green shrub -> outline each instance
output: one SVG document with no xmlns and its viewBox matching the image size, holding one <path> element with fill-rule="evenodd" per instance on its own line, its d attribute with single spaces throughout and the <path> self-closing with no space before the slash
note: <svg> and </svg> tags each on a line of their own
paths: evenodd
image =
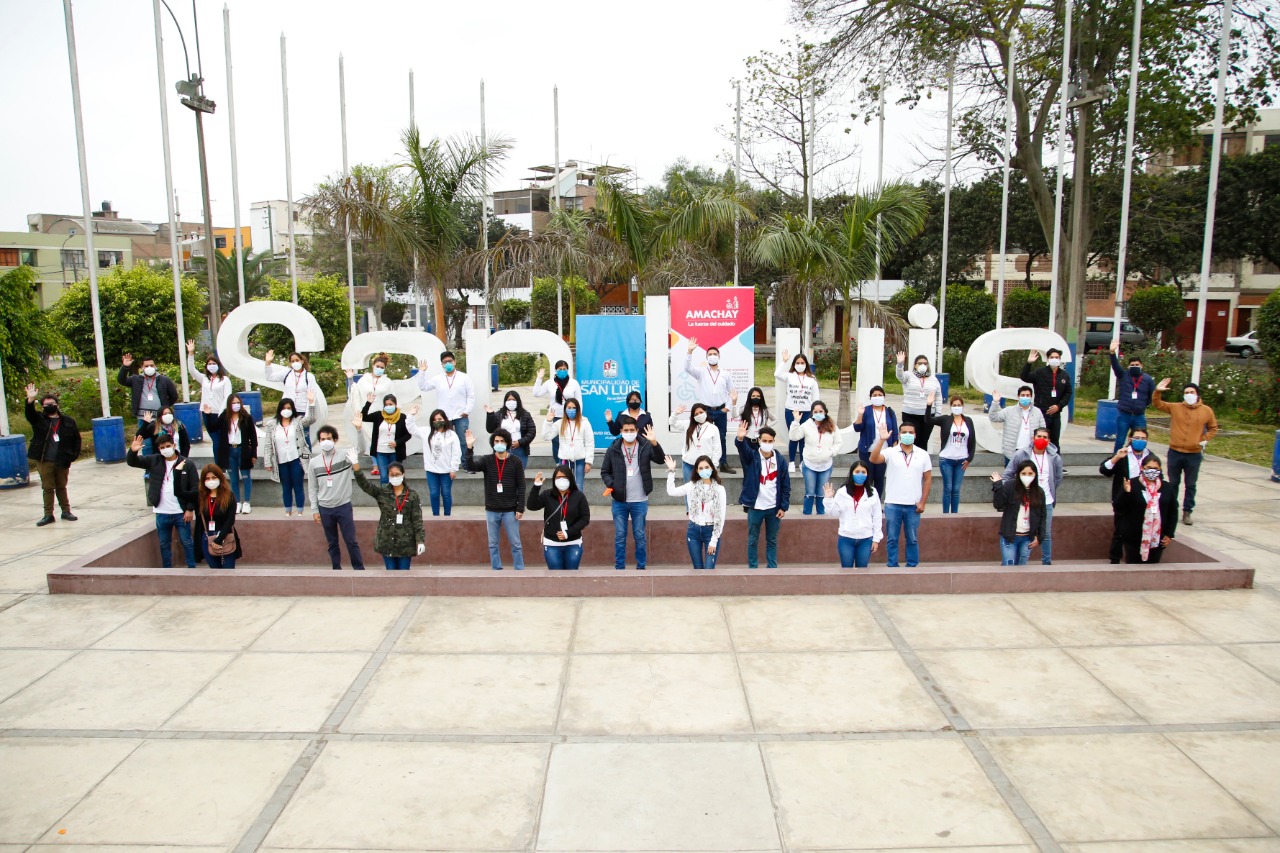
<svg viewBox="0 0 1280 853">
<path fill-rule="evenodd" d="M 1267 358 L 1273 370 L 1280 372 L 1280 289 L 1271 293 L 1258 310 L 1256 316 L 1256 329 L 1262 355 Z"/>
<path fill-rule="evenodd" d="M 533 353 L 504 353 L 499 355 L 495 359 L 499 367 L 499 382 L 502 387 L 531 384 L 534 377 L 536 357 Z"/>
<path fill-rule="evenodd" d="M 1005 293 L 1003 320 L 1006 327 L 1033 328 L 1045 328 L 1048 324 L 1050 301 L 1050 292 L 1041 290 L 1016 289 Z"/>
</svg>

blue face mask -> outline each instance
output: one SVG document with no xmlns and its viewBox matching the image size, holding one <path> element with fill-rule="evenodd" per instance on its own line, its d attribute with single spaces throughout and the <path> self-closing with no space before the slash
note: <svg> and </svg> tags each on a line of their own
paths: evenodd
<svg viewBox="0 0 1280 853">
<path fill-rule="evenodd" d="M 863 485 L 866 481 L 868 476 L 866 472 L 855 472 L 852 476 L 853 482 L 857 485 Z"/>
<path fill-rule="evenodd" d="M 380 377 L 385 374 L 385 368 L 375 366 L 372 370 L 374 376 Z"/>
<path fill-rule="evenodd" d="M 1148 443 L 1146 439 L 1133 439 L 1131 442 L 1131 446 L 1133 450 L 1140 453 L 1146 449 Z"/>
<path fill-rule="evenodd" d="M 456 365 L 452 362 L 444 362 L 443 368 L 446 373 L 451 373 L 455 371 Z"/>
<path fill-rule="evenodd" d="M 383 410 L 387 415 L 391 415 L 395 413 L 397 409 L 397 406 L 393 404 L 387 404 L 389 405 L 384 405 Z"/>
<path fill-rule="evenodd" d="M 813 412 L 811 416 L 815 422 L 821 422 L 825 420 L 826 414 L 823 412 L 819 411 L 817 412 Z"/>
<path fill-rule="evenodd" d="M 1026 408 L 1031 407 L 1033 400 L 1030 398 L 1019 397 L 1018 402 L 1019 406 Z"/>
<path fill-rule="evenodd" d="M 699 469 L 698 472 L 699 477 L 703 479 L 709 479 L 712 474 L 712 469 Z"/>
<path fill-rule="evenodd" d="M 571 418 L 575 418 L 577 415 L 577 409 L 572 407 L 565 408 L 565 413 L 566 417 Z"/>
<path fill-rule="evenodd" d="M 900 433 L 899 440 L 902 445 L 909 447 L 913 445 L 915 436 L 909 433 Z"/>
<path fill-rule="evenodd" d="M 558 369 L 555 374 L 556 378 L 563 380 L 568 378 L 568 371 L 564 369 Z"/>
<path fill-rule="evenodd" d="M 507 446 L 505 442 L 498 442 L 493 444 L 493 450 L 497 453 L 503 453 L 507 451 Z"/>
</svg>

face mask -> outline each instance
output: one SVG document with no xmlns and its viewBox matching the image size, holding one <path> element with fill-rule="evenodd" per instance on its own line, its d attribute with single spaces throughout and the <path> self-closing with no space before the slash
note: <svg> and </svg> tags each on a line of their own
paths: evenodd
<svg viewBox="0 0 1280 853">
<path fill-rule="evenodd" d="M 927 364 L 919 364 L 915 366 L 915 371 L 917 375 L 924 376 L 928 374 L 929 370 Z"/>
<path fill-rule="evenodd" d="M 565 369 L 558 369 L 555 374 L 556 378 L 563 380 L 568 378 L 568 371 Z"/>
<path fill-rule="evenodd" d="M 569 490 L 571 483 L 569 479 L 562 477 L 557 477 L 554 482 L 556 489 L 562 492 L 565 492 Z"/>
<path fill-rule="evenodd" d="M 877 395 L 870 398 L 871 404 L 876 407 L 883 407 L 885 398 L 882 396 Z"/>
<path fill-rule="evenodd" d="M 700 412 L 693 416 L 695 421 L 700 424 L 704 423 L 707 419 L 707 414 L 704 412 Z"/>
<path fill-rule="evenodd" d="M 763 397 L 751 397 L 749 400 L 750 404 L 757 406 L 763 406 Z"/>
<path fill-rule="evenodd" d="M 517 410 L 518 404 L 515 400 L 507 400 L 504 405 L 507 410 L 513 412 Z"/>
<path fill-rule="evenodd" d="M 767 454 L 772 452 L 774 447 L 774 442 L 770 441 L 762 441 L 759 446 L 759 448 L 762 452 Z"/>
<path fill-rule="evenodd" d="M 1018 400 L 1018 405 L 1024 408 L 1029 408 L 1032 404 L 1032 398 L 1028 397 L 1020 397 Z"/>
<path fill-rule="evenodd" d="M 866 481 L 868 476 L 866 472 L 855 472 L 852 476 L 853 482 L 857 485 L 863 485 Z"/>
<path fill-rule="evenodd" d="M 714 366 L 719 364 L 719 356 L 708 356 L 707 361 L 708 365 Z"/>
<path fill-rule="evenodd" d="M 1047 447 L 1049 443 L 1049 439 L 1044 437 L 1035 437 L 1032 443 L 1035 450 L 1044 451 Z"/>
<path fill-rule="evenodd" d="M 628 400 L 628 408 L 632 410 L 636 410 L 640 409 L 641 405 L 640 401 L 638 399 Z"/>
<path fill-rule="evenodd" d="M 174 456 L 176 451 L 171 445 L 160 448 L 160 454 L 166 458 L 170 458 Z"/>
<path fill-rule="evenodd" d="M 826 414 L 823 412 L 819 411 L 817 412 L 813 412 L 811 418 L 816 422 L 821 422 L 825 420 Z"/>
<path fill-rule="evenodd" d="M 157 371 L 155 367 L 150 366 L 143 368 L 143 372 L 147 377 L 155 376 Z"/>
<path fill-rule="evenodd" d="M 48 404 L 43 407 L 43 411 L 45 415 L 50 416 L 56 415 L 58 411 L 58 406 L 55 404 Z"/>
<path fill-rule="evenodd" d="M 1019 479 L 1020 479 L 1024 486 L 1028 487 L 1037 479 L 1035 474 L 1026 473 L 1020 475 Z"/>
<path fill-rule="evenodd" d="M 1146 449 L 1148 443 L 1146 439 L 1133 439 L 1131 442 L 1131 448 L 1135 451 L 1140 453 Z"/>
<path fill-rule="evenodd" d="M 397 410 L 397 406 L 393 404 L 387 404 L 389 405 L 384 405 L 383 410 L 385 414 L 390 415 L 394 414 Z"/>
<path fill-rule="evenodd" d="M 215 374 L 219 372 L 218 364 L 212 363 L 207 365 L 207 372 L 211 374 Z"/>
<path fill-rule="evenodd" d="M 376 377 L 382 377 L 385 373 L 385 368 L 375 366 L 372 371 Z"/>
<path fill-rule="evenodd" d="M 1146 479 L 1150 481 L 1158 480 L 1161 476 L 1161 470 L 1153 468 L 1149 468 L 1142 471 L 1142 476 Z"/>
<path fill-rule="evenodd" d="M 393 486 L 401 486 L 404 481 L 404 475 L 389 475 L 388 479 L 389 483 Z"/>
<path fill-rule="evenodd" d="M 1198 396 L 1193 393 L 1185 393 L 1183 397 L 1184 403 L 1188 405 L 1192 405 L 1196 404 L 1198 400 Z"/>
<path fill-rule="evenodd" d="M 298 361 L 291 363 L 291 369 L 296 372 L 301 372 L 303 368 L 302 362 Z"/>
<path fill-rule="evenodd" d="M 292 409 L 285 409 L 280 411 L 280 417 L 284 419 L 288 419 L 292 417 L 293 413 Z"/>
<path fill-rule="evenodd" d="M 963 415 L 964 409 L 963 405 L 956 405 L 951 407 L 951 413 L 956 416 Z"/>
<path fill-rule="evenodd" d="M 565 414 L 567 418 L 576 418 L 578 412 L 576 408 L 570 407 L 565 409 Z"/>
<path fill-rule="evenodd" d="M 234 412 L 240 412 L 242 408 L 242 403 L 233 403 L 231 406 L 231 410 Z"/>
<path fill-rule="evenodd" d="M 902 445 L 909 447 L 913 445 L 915 436 L 913 434 L 903 433 L 899 435 L 899 440 Z"/>
<path fill-rule="evenodd" d="M 698 470 L 698 474 L 701 479 L 708 479 L 712 476 L 712 472 L 710 469 L 702 468 Z"/>
<path fill-rule="evenodd" d="M 1061 358 L 1049 358 L 1047 361 L 1048 366 L 1052 368 L 1058 368 L 1061 364 Z"/>
<path fill-rule="evenodd" d="M 216 479 L 210 479 L 205 481 L 206 490 L 207 489 L 211 491 L 216 490 L 219 486 L 221 481 Z"/>
<path fill-rule="evenodd" d="M 807 364 L 802 362 L 795 364 L 795 370 L 800 373 L 804 373 L 807 372 Z"/>
<path fill-rule="evenodd" d="M 505 442 L 498 442 L 493 445 L 494 453 L 505 453 L 507 449 L 507 446 Z"/>
<path fill-rule="evenodd" d="M 622 432 L 621 436 L 624 441 L 628 443 L 632 443 L 636 441 L 638 437 L 638 433 L 632 432 Z"/>
<path fill-rule="evenodd" d="M 432 425 L 434 429 L 439 430 L 443 430 L 447 427 L 444 421 L 434 421 Z"/>
<path fill-rule="evenodd" d="M 452 362 L 446 362 L 443 364 L 443 368 L 446 373 L 450 373 L 454 372 L 456 365 Z"/>
<path fill-rule="evenodd" d="M 173 414 L 165 413 L 167 414 L 162 415 L 161 418 L 162 423 L 168 425 L 173 423 L 174 419 Z"/>
<path fill-rule="evenodd" d="M 326 453 L 329 453 L 333 451 L 336 443 L 330 439 L 322 439 L 319 443 L 321 450 Z"/>
<path fill-rule="evenodd" d="M 1131 376 L 1136 378 L 1141 376 L 1143 371 L 1142 367 L 1139 365 L 1134 366 L 1130 366 L 1128 369 Z"/>
</svg>

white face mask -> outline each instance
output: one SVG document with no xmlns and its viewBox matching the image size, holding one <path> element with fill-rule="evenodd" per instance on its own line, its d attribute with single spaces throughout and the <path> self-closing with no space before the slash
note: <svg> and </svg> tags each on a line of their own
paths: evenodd
<svg viewBox="0 0 1280 853">
<path fill-rule="evenodd" d="M 170 445 L 159 449 L 160 454 L 166 458 L 170 458 L 174 456 L 176 452 L 175 448 Z"/>
<path fill-rule="evenodd" d="M 1198 400 L 1198 396 L 1194 393 L 1184 393 L 1184 402 L 1188 405 L 1192 405 L 1196 404 Z"/>
<path fill-rule="evenodd" d="M 761 452 L 767 455 L 773 452 L 774 442 L 770 441 L 766 442 L 762 441 L 759 446 Z"/>
<path fill-rule="evenodd" d="M 205 481 L 205 485 L 207 489 L 211 491 L 216 490 L 219 486 L 221 481 L 216 479 L 210 479 Z"/>
<path fill-rule="evenodd" d="M 1058 368 L 1061 364 L 1061 359 L 1056 357 L 1047 359 L 1047 364 L 1052 368 Z"/>
<path fill-rule="evenodd" d="M 634 443 L 638 437 L 638 433 L 632 432 L 624 432 L 620 433 L 623 440 L 628 443 Z"/>
<path fill-rule="evenodd" d="M 804 373 L 807 372 L 807 363 L 797 363 L 795 366 L 795 370 L 800 373 Z"/>
<path fill-rule="evenodd" d="M 704 423 L 707 419 L 707 414 L 704 412 L 698 412 L 694 417 L 695 422 L 700 424 Z"/>
<path fill-rule="evenodd" d="M 929 371 L 929 367 L 925 364 L 916 365 L 915 370 L 916 374 L 923 376 L 927 375 Z"/>
<path fill-rule="evenodd" d="M 871 404 L 876 407 L 884 407 L 885 397 L 878 395 L 870 397 Z"/>
<path fill-rule="evenodd" d="M 238 403 L 234 403 L 230 406 L 233 412 L 240 412 L 242 408 L 242 404 Z"/>
<path fill-rule="evenodd" d="M 215 374 L 219 372 L 218 364 L 212 363 L 207 365 L 207 372 L 211 374 Z"/>
<path fill-rule="evenodd" d="M 336 443 L 330 439 L 322 439 L 319 443 L 320 448 L 323 452 L 328 453 L 333 452 Z"/>
<path fill-rule="evenodd" d="M 403 475 L 390 475 L 388 478 L 389 483 L 393 486 L 399 486 L 403 484 L 404 479 Z"/>
<path fill-rule="evenodd" d="M 285 409 L 280 411 L 280 417 L 284 419 L 290 419 L 294 412 L 290 409 Z"/>
<path fill-rule="evenodd" d="M 162 423 L 168 425 L 173 423 L 174 419 L 174 414 L 167 413 L 163 415 L 162 414 L 161 419 Z"/>
<path fill-rule="evenodd" d="M 718 356 L 708 356 L 707 361 L 708 365 L 714 366 L 718 364 L 720 360 Z"/>
<path fill-rule="evenodd" d="M 518 405 L 515 400 L 507 400 L 505 403 L 505 408 L 509 411 L 513 412 L 517 409 Z"/>
<path fill-rule="evenodd" d="M 1024 486 L 1030 486 L 1034 482 L 1036 478 L 1035 474 L 1028 473 L 1020 474 L 1020 479 Z"/>
<path fill-rule="evenodd" d="M 143 372 L 146 376 L 150 377 L 156 375 L 156 368 L 152 366 L 147 367 L 143 368 Z"/>
<path fill-rule="evenodd" d="M 303 368 L 303 362 L 297 361 L 291 363 L 291 367 L 293 371 L 297 372 L 301 372 Z"/>
<path fill-rule="evenodd" d="M 952 405 L 951 408 L 951 412 L 954 416 L 958 416 L 963 415 L 964 411 L 964 407 L 961 405 Z"/>
<path fill-rule="evenodd" d="M 559 491 L 564 492 L 569 489 L 571 484 L 569 479 L 561 477 L 560 478 L 556 478 L 554 482 L 555 486 Z"/>
</svg>

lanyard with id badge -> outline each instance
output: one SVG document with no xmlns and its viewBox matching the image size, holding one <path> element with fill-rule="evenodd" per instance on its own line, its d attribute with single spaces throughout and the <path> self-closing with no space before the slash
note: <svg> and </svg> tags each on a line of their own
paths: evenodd
<svg viewBox="0 0 1280 853">
<path fill-rule="evenodd" d="M 403 494 L 395 499 L 396 515 L 396 519 L 395 523 L 399 525 L 403 524 L 403 508 L 406 502 L 409 493 L 407 487 Z"/>
</svg>

